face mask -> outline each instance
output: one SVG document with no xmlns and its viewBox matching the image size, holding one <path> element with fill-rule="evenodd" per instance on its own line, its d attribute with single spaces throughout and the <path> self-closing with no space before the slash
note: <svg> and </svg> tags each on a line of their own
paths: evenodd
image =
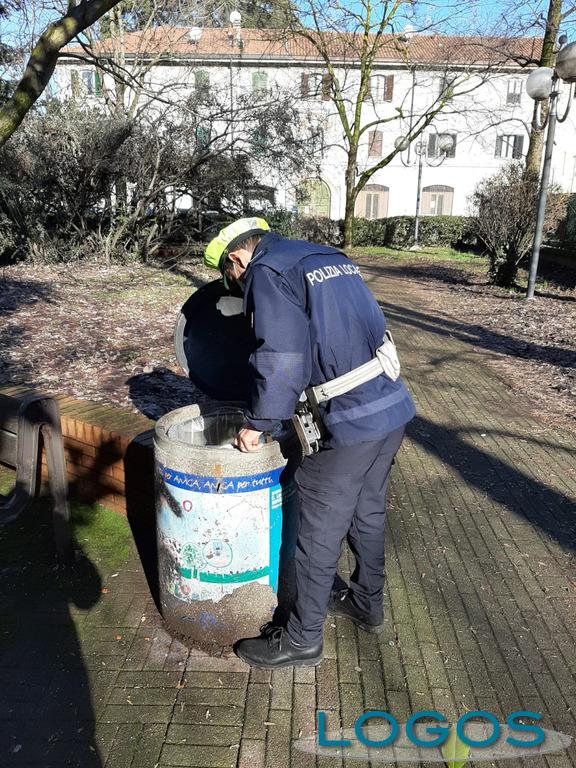
<svg viewBox="0 0 576 768">
<path fill-rule="evenodd" d="M 230 287 L 229 283 L 231 278 L 238 287 L 242 293 L 244 289 L 245 275 L 245 271 L 237 276 L 237 269 L 238 265 L 234 262 L 233 267 L 233 271 L 229 278 L 228 275 L 224 274 L 224 282 L 225 286 L 229 289 Z"/>
</svg>

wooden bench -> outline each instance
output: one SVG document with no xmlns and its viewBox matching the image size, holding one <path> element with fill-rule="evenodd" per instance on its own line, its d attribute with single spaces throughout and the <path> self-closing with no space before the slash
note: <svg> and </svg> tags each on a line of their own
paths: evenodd
<svg viewBox="0 0 576 768">
<path fill-rule="evenodd" d="M 0 525 L 15 521 L 38 493 L 40 484 L 41 436 L 46 454 L 49 487 L 53 502 L 54 537 L 58 555 L 70 563 L 74 558 L 68 496 L 68 484 L 62 436 L 59 406 L 56 400 L 36 393 L 27 393 L 21 397 L 16 397 L 0 394 L 0 463 L 16 469 L 16 480 L 14 490 L 7 496 L 0 495 Z"/>
</svg>

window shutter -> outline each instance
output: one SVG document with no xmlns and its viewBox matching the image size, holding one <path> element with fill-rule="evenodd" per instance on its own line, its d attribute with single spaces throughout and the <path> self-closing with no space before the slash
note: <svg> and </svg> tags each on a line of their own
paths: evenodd
<svg viewBox="0 0 576 768">
<path fill-rule="evenodd" d="M 252 76 L 252 82 L 253 90 L 254 94 L 258 95 L 262 95 L 266 92 L 267 88 L 267 72 L 254 72 Z"/>
<path fill-rule="evenodd" d="M 452 144 L 451 149 L 445 154 L 449 158 L 455 158 L 456 154 L 456 150 L 457 138 L 456 134 L 447 134 L 452 140 Z"/>
<path fill-rule="evenodd" d="M 389 75 L 385 77 L 385 82 L 384 101 L 389 102 L 393 101 L 394 83 L 394 75 Z"/>
<path fill-rule="evenodd" d="M 433 158 L 437 156 L 437 135 L 434 133 L 430 133 L 428 140 L 428 157 Z"/>
<path fill-rule="evenodd" d="M 329 74 L 324 74 L 322 77 L 322 99 L 326 101 L 326 100 L 330 100 L 332 91 L 332 76 Z"/>
<path fill-rule="evenodd" d="M 198 99 L 202 100 L 206 99 L 209 95 L 210 80 L 208 72 L 204 70 L 198 70 L 194 72 L 195 82 L 195 92 Z"/>
<path fill-rule="evenodd" d="M 521 159 L 523 150 L 524 136 L 522 135 L 514 136 L 513 153 L 513 159 Z"/>
<path fill-rule="evenodd" d="M 207 125 L 198 125 L 195 132 L 196 134 L 197 149 L 201 151 L 206 151 L 210 145 L 211 137 L 211 128 Z"/>
<path fill-rule="evenodd" d="M 495 157 L 497 158 L 501 158 L 502 156 L 502 150 L 503 140 L 502 136 L 497 136 L 496 140 L 495 153 Z"/>
<path fill-rule="evenodd" d="M 305 98 L 309 96 L 309 73 L 302 73 L 301 78 L 301 96 Z"/>
<path fill-rule="evenodd" d="M 369 132 L 369 144 L 368 153 L 369 157 L 381 157 L 382 153 L 383 135 L 381 131 L 375 130 Z"/>
<path fill-rule="evenodd" d="M 100 97 L 103 95 L 102 82 L 102 77 L 100 72 L 97 69 L 95 72 L 95 96 Z"/>
</svg>

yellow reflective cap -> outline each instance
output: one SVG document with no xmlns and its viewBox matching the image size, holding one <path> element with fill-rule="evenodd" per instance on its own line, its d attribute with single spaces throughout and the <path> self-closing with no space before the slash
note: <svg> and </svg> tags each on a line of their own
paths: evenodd
<svg viewBox="0 0 576 768">
<path fill-rule="evenodd" d="M 206 266 L 216 269 L 219 269 L 231 245 L 257 234 L 263 234 L 270 231 L 270 226 L 263 218 L 251 217 L 237 220 L 221 230 L 217 236 L 212 240 L 206 248 L 204 255 L 204 262 Z"/>
</svg>

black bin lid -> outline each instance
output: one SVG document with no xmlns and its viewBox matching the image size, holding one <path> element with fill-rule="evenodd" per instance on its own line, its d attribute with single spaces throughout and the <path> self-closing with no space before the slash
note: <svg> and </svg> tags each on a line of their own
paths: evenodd
<svg viewBox="0 0 576 768">
<path fill-rule="evenodd" d="M 255 348 L 255 341 L 250 325 L 243 314 L 226 316 L 216 306 L 221 299 L 232 295 L 225 287 L 222 280 L 216 280 L 203 286 L 190 296 L 180 311 L 175 330 L 174 340 L 178 362 L 199 389 L 213 399 L 245 402 L 249 400 L 251 374 L 248 363 L 249 357 Z"/>
</svg>

